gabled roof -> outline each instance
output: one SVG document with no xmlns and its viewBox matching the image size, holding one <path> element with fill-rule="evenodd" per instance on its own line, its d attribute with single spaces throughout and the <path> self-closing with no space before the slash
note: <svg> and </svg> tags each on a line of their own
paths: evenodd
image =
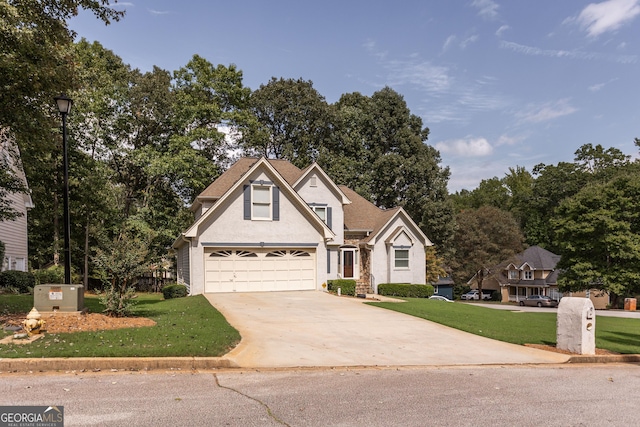
<svg viewBox="0 0 640 427">
<path fill-rule="evenodd" d="M 197 196 L 191 208 L 192 211 L 205 200 L 213 201 L 218 199 L 247 173 L 260 159 L 251 157 L 244 157 L 235 162 L 231 167 L 216 179 L 203 191 Z M 292 185 L 302 176 L 302 171 L 294 165 L 286 160 L 265 159 L 284 179 L 288 184 Z"/>
<path fill-rule="evenodd" d="M 415 232 L 422 241 L 424 245 L 431 247 L 432 243 L 405 211 L 400 207 L 384 210 L 379 208 L 354 191 L 345 186 L 340 185 L 340 188 L 351 201 L 352 203 L 344 206 L 344 223 L 345 231 L 358 232 L 365 232 L 369 234 L 361 241 L 367 243 L 373 241 L 382 230 L 398 216 L 403 216 L 404 219 L 415 228 Z"/>
<path fill-rule="evenodd" d="M 379 208 L 354 191 L 344 185 L 340 185 L 339 188 L 349 199 L 352 203 L 344 206 L 344 227 L 346 231 L 364 231 L 371 232 L 382 227 L 393 215 L 399 208 L 384 210 Z"/>
<path fill-rule="evenodd" d="M 334 182 L 326 173 L 317 163 L 314 163 L 301 171 L 300 175 L 297 179 L 292 185 L 295 188 L 308 176 L 313 172 L 321 176 L 324 181 L 328 184 L 329 189 L 333 191 L 343 205 L 350 204 L 351 201 L 345 194 L 341 189 L 340 186 L 336 185 Z"/>
<path fill-rule="evenodd" d="M 560 256 L 538 246 L 531 246 L 524 251 L 519 253 L 497 265 L 493 270 L 496 278 L 500 283 L 523 284 L 533 286 L 538 285 L 543 286 L 557 283 L 558 273 L 556 266 L 560 259 Z M 545 279 L 526 280 L 516 279 L 509 279 L 505 272 L 511 265 L 520 270 L 526 265 L 535 270 L 551 271 Z"/>
<path fill-rule="evenodd" d="M 561 257 L 539 246 L 532 246 L 513 257 L 520 261 L 520 266 L 527 264 L 531 267 L 537 270 L 554 270 Z"/>
<path fill-rule="evenodd" d="M 288 181 L 276 168 L 278 165 L 291 180 L 295 174 L 302 171 L 290 163 L 285 161 L 277 161 L 270 160 L 263 157 L 259 159 L 247 158 L 239 160 L 236 164 L 242 162 L 237 168 L 232 167 L 217 179 L 223 178 L 224 186 L 214 187 L 210 192 L 210 196 L 202 196 L 215 201 L 214 205 L 195 221 L 174 243 L 174 247 L 180 244 L 183 240 L 182 236 L 187 237 L 195 237 L 198 227 L 232 194 L 235 188 L 242 184 L 244 177 L 251 174 L 255 171 L 262 167 L 266 168 L 266 172 L 273 176 L 274 181 L 281 186 L 281 191 L 285 191 L 300 208 L 307 213 L 309 218 L 320 229 L 322 229 L 325 238 L 334 238 L 335 234 L 310 208 L 292 187 Z M 216 196 L 225 186 L 227 188 L 222 195 Z M 203 193 L 212 187 L 211 184 Z M 289 163 L 285 166 L 284 162 Z M 226 177 L 227 172 L 230 172 Z"/>
</svg>

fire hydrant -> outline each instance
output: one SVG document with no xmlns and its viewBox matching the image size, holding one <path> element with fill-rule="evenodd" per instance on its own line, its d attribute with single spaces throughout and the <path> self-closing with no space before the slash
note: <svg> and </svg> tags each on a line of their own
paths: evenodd
<svg viewBox="0 0 640 427">
<path fill-rule="evenodd" d="M 31 335 L 39 334 L 41 330 L 44 326 L 46 322 L 41 319 L 41 315 L 34 307 L 28 314 L 26 319 L 22 323 L 24 329 L 27 333 L 28 336 L 33 336 Z"/>
</svg>

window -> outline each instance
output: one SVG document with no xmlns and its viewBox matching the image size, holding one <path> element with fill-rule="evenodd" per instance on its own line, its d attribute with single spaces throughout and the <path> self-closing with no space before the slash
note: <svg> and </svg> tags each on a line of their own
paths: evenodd
<svg viewBox="0 0 640 427">
<path fill-rule="evenodd" d="M 394 251 L 395 257 L 395 268 L 409 268 L 409 250 L 403 249 L 397 249 Z"/>
<path fill-rule="evenodd" d="M 517 280 L 519 278 L 519 274 L 518 270 L 509 270 L 508 274 L 508 278 L 513 280 Z"/>
<path fill-rule="evenodd" d="M 252 186 L 252 219 L 271 219 L 271 186 Z"/>
<path fill-rule="evenodd" d="M 326 209 L 328 209 L 324 206 L 312 206 L 313 211 L 326 223 Z"/>
<path fill-rule="evenodd" d="M 524 271 L 524 279 L 527 280 L 533 280 L 533 271 Z"/>
<path fill-rule="evenodd" d="M 271 185 L 273 183 L 266 181 L 259 181 L 251 185 L 245 185 L 243 188 L 243 199 L 244 204 L 243 211 L 243 216 L 245 220 L 267 220 L 280 221 L 279 213 L 280 197 L 279 187 Z"/>
</svg>

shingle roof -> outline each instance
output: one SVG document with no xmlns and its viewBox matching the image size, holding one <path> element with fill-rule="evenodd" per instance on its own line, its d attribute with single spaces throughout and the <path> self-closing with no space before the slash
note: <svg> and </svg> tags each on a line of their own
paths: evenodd
<svg viewBox="0 0 640 427">
<path fill-rule="evenodd" d="M 558 273 L 556 266 L 561 257 L 549 251 L 538 246 L 531 246 L 524 251 L 517 254 L 511 258 L 499 264 L 495 269 L 502 283 L 533 285 L 538 285 L 543 286 L 557 283 Z M 525 263 L 535 270 L 542 270 L 551 271 L 545 279 L 528 280 L 514 279 L 509 279 L 505 273 L 504 269 L 512 263 L 518 268 L 522 267 Z"/>
<path fill-rule="evenodd" d="M 386 210 L 381 209 L 376 206 L 357 193 L 346 186 L 340 185 L 339 187 L 351 201 L 352 203 L 344 206 L 344 225 L 346 231 L 361 231 L 365 230 L 370 231 L 369 237 L 374 236 L 391 218 L 400 208 L 394 208 Z"/>
<path fill-rule="evenodd" d="M 207 187 L 197 198 L 215 199 L 219 198 L 240 179 L 244 176 L 259 159 L 250 157 L 241 158 Z M 294 165 L 286 160 L 268 159 L 268 161 L 289 184 L 293 184 L 301 175 L 302 171 Z"/>
</svg>

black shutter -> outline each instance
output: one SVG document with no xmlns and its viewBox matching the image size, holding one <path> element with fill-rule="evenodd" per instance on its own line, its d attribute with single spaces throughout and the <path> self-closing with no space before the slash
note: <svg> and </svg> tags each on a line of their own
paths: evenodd
<svg viewBox="0 0 640 427">
<path fill-rule="evenodd" d="M 272 219 L 275 221 L 279 221 L 280 217 L 279 216 L 279 194 L 280 196 L 279 188 L 274 186 L 272 190 Z"/>
<path fill-rule="evenodd" d="M 331 207 L 327 207 L 326 214 L 326 218 L 328 227 L 331 229 L 332 229 L 332 209 Z"/>
<path fill-rule="evenodd" d="M 244 185 L 243 189 L 244 207 L 244 220 L 251 220 L 251 186 L 248 185 Z"/>
</svg>

